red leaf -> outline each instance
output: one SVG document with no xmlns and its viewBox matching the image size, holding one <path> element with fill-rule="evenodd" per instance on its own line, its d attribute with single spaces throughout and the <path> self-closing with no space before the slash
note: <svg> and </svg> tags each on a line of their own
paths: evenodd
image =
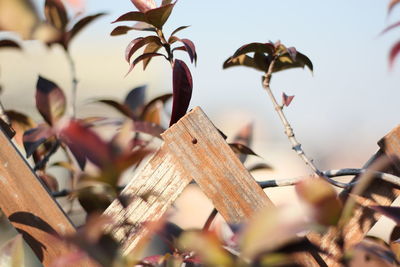
<svg viewBox="0 0 400 267">
<path fill-rule="evenodd" d="M 109 146 L 94 132 L 77 121 L 71 120 L 68 125 L 61 129 L 60 134 L 60 138 L 63 142 L 67 144 L 73 154 L 77 154 L 79 158 L 83 153 L 83 155 L 97 166 L 102 167 L 108 164 L 112 161 L 111 152 Z"/>
<path fill-rule="evenodd" d="M 296 61 L 297 52 L 296 48 L 292 47 L 288 47 L 290 48 L 287 48 L 288 53 L 294 62 L 295 61 Z"/>
<path fill-rule="evenodd" d="M 394 63 L 394 61 L 399 53 L 400 53 L 400 41 L 396 43 L 392 48 L 389 55 L 389 64 L 390 68 L 392 68 Z"/>
<path fill-rule="evenodd" d="M 163 54 L 157 53 L 146 53 L 144 54 L 143 54 L 138 57 L 131 63 L 130 68 L 125 76 L 126 77 L 134 68 L 139 62 L 149 58 L 152 58 L 156 56 L 164 56 L 162 57 L 166 58 Z"/>
<path fill-rule="evenodd" d="M 173 102 L 170 126 L 178 121 L 182 117 L 186 114 L 191 98 L 192 94 L 193 84 L 192 77 L 189 69 L 183 61 L 176 59 L 173 65 Z"/>
<path fill-rule="evenodd" d="M 288 107 L 294 98 L 296 96 L 292 95 L 294 96 L 289 96 L 284 93 L 282 93 L 282 103 L 283 105 Z"/>
<path fill-rule="evenodd" d="M 127 46 L 125 54 L 125 59 L 129 62 L 133 54 L 139 49 L 145 45 L 151 43 L 156 43 L 156 44 L 161 46 L 162 44 L 160 38 L 157 36 L 149 36 L 142 38 L 140 37 L 135 39 Z"/>
<path fill-rule="evenodd" d="M 129 107 L 129 108 L 133 113 L 137 115 L 143 108 L 145 103 L 146 93 L 147 85 L 142 85 L 144 86 L 140 86 L 136 87 L 129 92 L 125 98 L 124 103 L 125 106 Z"/>
<path fill-rule="evenodd" d="M 66 106 L 66 101 L 65 96 L 62 90 L 54 83 L 39 76 L 37 84 L 36 99 L 36 106 L 38 110 L 46 122 L 53 126 L 56 121 L 57 121 L 64 115 Z"/>
<path fill-rule="evenodd" d="M 178 32 L 187 28 L 191 26 L 181 26 L 176 29 L 171 33 L 171 37 L 170 38 L 175 34 Z M 169 40 L 168 41 L 169 43 Z"/>
</svg>

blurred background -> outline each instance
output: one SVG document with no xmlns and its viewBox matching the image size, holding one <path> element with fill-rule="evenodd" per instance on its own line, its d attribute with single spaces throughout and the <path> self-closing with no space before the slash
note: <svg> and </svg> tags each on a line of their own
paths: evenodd
<svg viewBox="0 0 400 267">
<path fill-rule="evenodd" d="M 253 0 L 207 1 L 179 0 L 165 28 L 167 34 L 179 26 L 192 25 L 177 35 L 190 39 L 195 43 L 199 59 L 197 66 L 190 65 L 194 81 L 194 87 L 191 107 L 200 106 L 217 126 L 230 138 L 247 123 L 254 122 L 255 137 L 252 147 L 267 163 L 274 167 L 273 171 L 254 173 L 258 179 L 290 178 L 309 174 L 309 170 L 291 149 L 279 120 L 261 84 L 261 73 L 242 67 L 222 70 L 222 63 L 241 45 L 251 42 L 281 41 L 286 46 L 293 46 L 310 58 L 314 65 L 314 74 L 307 70 L 297 69 L 277 73 L 273 77 L 271 86 L 279 100 L 282 92 L 295 97 L 292 103 L 285 111 L 303 147 L 321 170 L 360 167 L 379 149 L 376 142 L 399 123 L 400 75 L 400 62 L 389 69 L 388 54 L 391 47 L 398 39 L 399 29 L 380 36 L 381 31 L 400 17 L 400 9 L 395 9 L 388 17 L 387 12 L 388 1 L 365 0 L 307 1 L 282 0 L 278 1 Z M 71 45 L 71 53 L 76 63 L 79 82 L 78 87 L 78 115 L 83 117 L 89 115 L 114 114 L 110 108 L 96 104 L 89 104 L 89 100 L 95 98 L 123 99 L 129 90 L 140 85 L 148 85 L 149 98 L 172 91 L 171 70 L 169 64 L 155 58 L 144 73 L 139 65 L 124 79 L 129 66 L 124 59 L 125 46 L 133 39 L 142 36 L 141 32 L 132 31 L 123 36 L 111 37 L 110 33 L 115 26 L 110 23 L 122 14 L 135 9 L 129 0 L 108 1 L 104 0 L 87 0 L 84 14 L 107 12 L 108 15 L 97 20 L 78 35 Z M 23 111 L 39 119 L 34 103 L 34 95 L 37 76 L 41 75 L 56 82 L 69 94 L 71 87 L 70 69 L 63 50 L 55 45 L 50 49 L 37 41 L 24 41 L 24 52 L 5 50 L 0 51 L 0 82 L 3 88 L 1 99 L 6 108 Z M 279 188 L 266 191 L 275 203 L 286 203 L 292 201 L 290 189 Z M 202 198 L 201 192 L 189 193 L 190 198 Z M 187 55 L 181 52 L 180 57 L 187 61 Z M 41 10 L 44 1 L 36 1 Z"/>
</svg>

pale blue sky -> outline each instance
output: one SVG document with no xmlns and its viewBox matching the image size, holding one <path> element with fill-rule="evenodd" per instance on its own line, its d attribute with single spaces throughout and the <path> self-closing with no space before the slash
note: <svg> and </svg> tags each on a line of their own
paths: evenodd
<svg viewBox="0 0 400 267">
<path fill-rule="evenodd" d="M 200 105 L 217 125 L 230 134 L 248 121 L 255 120 L 260 154 L 274 163 L 278 161 L 268 149 L 290 150 L 278 120 L 266 95 L 261 89 L 260 80 L 261 73 L 245 68 L 222 70 L 222 62 L 243 44 L 254 41 L 264 42 L 280 40 L 288 46 L 293 46 L 310 57 L 316 67 L 313 76 L 306 70 L 292 70 L 279 73 L 273 78 L 272 87 L 279 99 L 282 91 L 296 96 L 287 113 L 300 139 L 323 168 L 356 167 L 376 150 L 376 141 L 400 122 L 400 63 L 396 64 L 394 71 L 389 72 L 387 61 L 388 50 L 400 35 L 400 29 L 378 38 L 379 32 L 392 21 L 400 20 L 400 10 L 396 10 L 388 19 L 386 11 L 388 1 L 368 0 L 337 0 L 333 1 L 307 0 L 302 1 L 290 0 L 271 1 L 265 0 L 244 1 L 234 0 L 204 1 L 180 0 L 165 27 L 166 33 L 181 25 L 193 25 L 178 35 L 194 40 L 200 57 L 197 67 L 191 66 L 195 86 L 191 106 Z M 110 14 L 99 20 L 79 36 L 72 45 L 72 53 L 76 60 L 80 79 L 79 92 L 81 99 L 104 96 L 123 97 L 130 88 L 145 83 L 150 85 L 150 94 L 154 95 L 172 90 L 169 65 L 156 60 L 144 75 L 138 69 L 124 80 L 123 76 L 128 67 L 123 58 L 124 49 L 130 40 L 139 36 L 140 32 L 130 32 L 127 36 L 113 37 L 108 36 L 114 26 L 109 23 L 123 13 L 135 10 L 129 0 L 108 1 L 102 0 L 88 0 L 87 13 L 106 11 Z M 47 50 L 36 44 L 31 44 L 31 50 L 26 52 L 25 56 L 0 54 L 2 73 L 1 79 L 5 88 L 4 99 L 13 102 L 14 107 L 30 105 L 29 94 L 33 94 L 37 72 L 46 75 L 64 86 L 65 90 L 69 90 L 69 71 L 60 49 Z M 27 96 L 21 103 L 19 93 L 22 86 Z M 15 80 L 15 70 L 20 73 L 19 79 Z M 188 60 L 186 54 L 180 54 L 181 58 Z"/>
</svg>

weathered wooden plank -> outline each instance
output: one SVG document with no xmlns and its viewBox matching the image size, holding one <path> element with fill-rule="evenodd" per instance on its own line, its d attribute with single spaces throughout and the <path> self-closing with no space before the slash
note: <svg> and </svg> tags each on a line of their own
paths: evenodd
<svg viewBox="0 0 400 267">
<path fill-rule="evenodd" d="M 30 167 L 18 150 L 2 131 L 0 133 L 0 207 L 12 224 L 23 236 L 28 245 L 32 248 L 35 253 L 44 266 L 48 266 L 55 260 L 61 256 L 66 254 L 71 251 L 60 242 L 55 242 L 54 232 L 61 235 L 72 234 L 76 231 L 74 227 L 57 203 L 50 195 L 40 181 L 34 174 Z M 90 266 L 88 265 L 76 265 L 79 266 Z"/>
<path fill-rule="evenodd" d="M 194 179 L 204 193 L 213 203 L 215 207 L 228 223 L 239 223 L 244 221 L 251 217 L 254 212 L 262 208 L 273 204 L 246 169 L 215 127 L 200 108 L 196 108 L 162 135 L 170 154 L 175 158 L 176 166 L 184 173 Z"/>
<path fill-rule="evenodd" d="M 129 205 L 124 209 L 120 202 L 116 200 L 108 207 L 104 214 L 113 218 L 115 223 L 108 227 L 108 231 L 119 241 L 122 243 L 124 253 L 128 253 L 139 247 L 148 240 L 152 223 L 159 221 L 164 215 L 167 210 L 190 182 L 191 178 L 185 175 L 175 167 L 176 162 L 171 156 L 165 144 L 149 161 L 144 167 L 130 182 L 121 193 L 121 197 L 131 199 Z M 129 223 L 126 226 L 125 222 Z"/>
<path fill-rule="evenodd" d="M 346 250 L 361 242 L 368 232 L 382 215 L 367 207 L 372 205 L 391 205 L 394 200 L 400 195 L 400 190 L 391 184 L 381 180 L 374 180 L 364 192 L 361 196 L 357 197 L 357 204 L 351 219 L 345 227 L 343 237 L 346 245 L 345 250 Z M 378 161 L 386 161 L 388 157 L 392 163 L 381 171 L 390 173 L 400 176 L 399 162 L 400 154 L 400 125 L 394 129 L 378 142 L 380 149 L 366 164 L 365 168 L 369 167 Z M 342 266 L 338 261 L 343 253 L 334 241 L 338 237 L 338 233 L 335 228 L 331 228 L 325 235 L 321 236 L 314 234 L 307 235 L 311 241 L 319 245 L 333 255 L 333 257 L 329 257 L 321 255 L 329 266 Z M 349 196 L 350 190 L 345 190 L 340 193 L 340 197 L 344 202 Z M 360 177 L 355 177 L 352 181 L 356 181 Z"/>
<path fill-rule="evenodd" d="M 175 168 L 179 168 L 181 172 L 194 179 L 205 195 L 212 201 L 214 206 L 227 222 L 233 224 L 246 222 L 257 211 L 268 206 L 273 206 L 273 204 L 251 175 L 243 165 L 223 138 L 218 130 L 200 108 L 196 107 L 162 135 L 169 152 L 175 159 Z M 296 261 L 305 266 L 320 266 L 317 262 L 321 260 L 317 254 L 313 255 L 305 253 L 295 255 Z"/>
<path fill-rule="evenodd" d="M 228 223 L 237 223 L 245 221 L 251 217 L 255 211 L 272 204 L 264 192 L 245 168 L 215 127 L 200 108 L 195 108 L 163 134 L 164 143 L 161 148 L 132 180 L 121 194 L 122 198 L 132 198 L 129 206 L 124 209 L 118 200 L 114 201 L 104 214 L 114 218 L 115 222 L 106 229 L 111 232 L 116 239 L 122 242 L 124 253 L 128 253 L 140 247 L 142 243 L 148 240 L 151 229 L 151 222 L 157 222 L 193 178 L 202 190 L 211 200 Z M 309 255 L 298 255 L 297 260 L 308 266 L 316 266 L 314 258 Z M 126 221 L 133 226 L 129 227 L 124 226 Z"/>
</svg>

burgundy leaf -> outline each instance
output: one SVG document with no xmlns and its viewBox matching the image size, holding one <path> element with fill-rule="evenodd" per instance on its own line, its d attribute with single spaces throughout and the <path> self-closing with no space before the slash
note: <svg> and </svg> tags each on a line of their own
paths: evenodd
<svg viewBox="0 0 400 267">
<path fill-rule="evenodd" d="M 275 48 L 273 44 L 269 43 L 251 43 L 242 46 L 234 53 L 233 57 L 237 57 L 244 54 L 252 52 L 265 53 L 271 55 L 273 55 L 275 51 Z"/>
<path fill-rule="evenodd" d="M 197 62 L 197 56 L 196 49 L 194 44 L 191 40 L 187 39 L 177 39 L 183 43 L 189 56 L 192 63 L 195 62 L 195 65 Z"/>
<path fill-rule="evenodd" d="M 294 98 L 296 96 L 292 95 L 294 96 L 289 96 L 284 93 L 282 93 L 282 103 L 283 105 L 288 107 Z"/>
<path fill-rule="evenodd" d="M 23 136 L 23 140 L 24 146 L 26 153 L 26 157 L 30 157 L 38 147 L 46 141 L 50 136 L 54 135 L 53 131 L 52 130 L 48 125 L 44 124 L 40 124 L 37 128 L 30 129 L 25 132 Z"/>
<path fill-rule="evenodd" d="M 269 170 L 273 169 L 269 164 L 263 163 L 259 163 L 254 165 L 253 165 L 247 168 L 249 172 L 260 170 Z"/>
<path fill-rule="evenodd" d="M 381 35 L 385 34 L 386 33 L 391 30 L 400 26 L 400 21 L 398 22 L 397 22 L 389 26 L 383 30 L 380 34 Z"/>
<path fill-rule="evenodd" d="M 400 207 L 382 206 L 370 206 L 372 209 L 382 214 L 391 219 L 398 225 L 400 225 Z"/>
<path fill-rule="evenodd" d="M 174 7 L 175 3 L 171 3 L 173 4 L 168 4 L 160 7 L 149 10 L 145 12 L 146 22 L 150 24 L 159 29 L 162 29 L 163 26 L 168 19 Z"/>
<path fill-rule="evenodd" d="M 93 21 L 102 16 L 106 15 L 106 13 L 100 13 L 93 15 L 84 17 L 76 23 L 68 33 L 68 42 L 72 40 L 81 30 Z"/>
<path fill-rule="evenodd" d="M 112 160 L 111 153 L 109 146 L 94 132 L 90 129 L 83 126 L 79 121 L 71 120 L 65 127 L 60 130 L 60 139 L 66 144 L 67 144 L 73 154 L 78 154 L 80 157 L 83 153 L 86 158 L 92 162 L 99 167 L 103 167 L 108 164 L 110 164 Z M 81 152 L 77 152 L 78 149 Z"/>
<path fill-rule="evenodd" d="M 170 38 L 173 36 L 178 32 L 187 28 L 191 26 L 181 26 L 176 29 L 171 33 L 171 37 Z M 170 43 L 169 39 L 168 42 L 169 43 Z"/>
<path fill-rule="evenodd" d="M 391 0 L 391 2 L 389 4 L 388 9 L 388 13 L 390 13 L 396 5 L 400 3 L 400 0 Z"/>
<path fill-rule="evenodd" d="M 296 48 L 292 47 L 288 47 L 290 48 L 287 48 L 288 53 L 294 62 L 295 61 L 296 61 L 297 52 Z"/>
<path fill-rule="evenodd" d="M 389 55 L 389 64 L 390 68 L 392 68 L 394 64 L 394 61 L 400 52 L 400 41 L 396 43 L 392 48 Z"/>
<path fill-rule="evenodd" d="M 116 101 L 108 99 L 99 99 L 101 100 L 96 100 L 96 102 L 102 103 L 112 107 L 124 115 L 128 117 L 133 118 L 134 114 L 133 113 L 127 106 Z"/>
<path fill-rule="evenodd" d="M 156 8 L 156 4 L 154 0 L 131 0 L 131 1 L 133 4 L 139 11 L 144 12 L 145 12 L 152 9 Z"/>
<path fill-rule="evenodd" d="M 45 5 L 45 16 L 47 21 L 56 28 L 63 31 L 66 27 L 68 23 L 68 19 L 67 12 L 64 5 L 61 0 L 46 0 Z"/>
<path fill-rule="evenodd" d="M 117 26 L 117 27 L 113 29 L 113 30 L 110 34 L 111 36 L 115 36 L 122 35 L 126 34 L 127 32 L 135 29 L 134 27 L 122 26 Z"/>
<path fill-rule="evenodd" d="M 164 56 L 162 57 L 166 58 L 163 54 L 157 53 L 146 53 L 144 54 L 143 54 L 138 57 L 131 63 L 130 68 L 125 76 L 126 77 L 134 68 L 138 63 L 146 59 L 155 57 L 156 56 Z"/>
<path fill-rule="evenodd" d="M 45 173 L 42 173 L 38 175 L 38 176 L 42 182 L 46 185 L 49 190 L 49 191 L 54 192 L 58 191 L 59 186 L 58 182 L 55 177 L 49 174 Z"/>
<path fill-rule="evenodd" d="M 183 61 L 176 59 L 173 65 L 173 102 L 171 118 L 170 122 L 170 126 L 178 121 L 182 117 L 186 114 L 187 109 L 188 109 L 192 94 L 193 84 L 192 77 L 189 69 Z"/>
<path fill-rule="evenodd" d="M 112 23 L 120 22 L 125 21 L 136 21 L 147 22 L 146 18 L 144 14 L 145 13 L 135 11 L 133 12 L 129 12 L 124 14 L 118 18 L 114 21 Z"/>
<path fill-rule="evenodd" d="M 253 123 L 249 123 L 242 128 L 240 130 L 236 135 L 234 138 L 233 142 L 236 143 L 241 144 L 248 147 L 251 146 L 253 137 Z M 239 157 L 242 163 L 244 163 L 245 162 L 247 158 L 247 154 L 240 153 L 240 155 Z"/>
<path fill-rule="evenodd" d="M 258 156 L 255 152 L 248 147 L 242 144 L 238 143 L 230 143 L 229 145 L 233 151 L 237 154 L 242 154 L 249 155 Z"/>
<path fill-rule="evenodd" d="M 130 91 L 125 98 L 124 103 L 125 106 L 129 107 L 129 108 L 132 112 L 136 114 L 138 113 L 137 111 L 143 108 L 145 101 L 146 91 L 147 87 L 148 86 L 144 85 L 135 88 Z"/>
<path fill-rule="evenodd" d="M 157 36 L 146 36 L 148 37 L 140 38 L 140 37 L 133 40 L 127 47 L 125 54 L 125 59 L 129 62 L 133 54 L 139 49 L 145 45 L 150 43 L 154 43 L 161 46 L 162 44 L 160 38 Z"/>
<path fill-rule="evenodd" d="M 144 50 L 144 54 L 149 53 L 156 53 L 162 46 L 162 45 L 152 42 L 154 43 L 149 43 Z M 150 62 L 151 60 L 151 58 L 147 58 L 143 60 L 143 70 L 145 70 Z"/>
<path fill-rule="evenodd" d="M 55 122 L 56 122 L 64 115 L 66 107 L 66 101 L 65 96 L 62 90 L 54 83 L 46 79 L 39 76 L 37 84 L 36 99 L 36 106 L 38 110 L 46 122 L 53 126 Z"/>
<path fill-rule="evenodd" d="M 165 129 L 154 123 L 152 123 L 144 121 L 135 121 L 134 124 L 134 130 L 137 132 L 145 133 L 158 138 L 161 138 L 161 134 L 165 131 Z"/>
<path fill-rule="evenodd" d="M 11 40 L 5 39 L 7 40 L 0 40 L 0 48 L 12 48 L 21 49 L 21 46 L 16 42 Z"/>
<path fill-rule="evenodd" d="M 144 118 L 145 118 L 148 111 L 151 110 L 153 105 L 160 101 L 163 103 L 167 102 L 168 100 L 172 98 L 173 94 L 165 94 L 151 100 L 144 108 L 140 117 L 143 119 Z"/>
</svg>

